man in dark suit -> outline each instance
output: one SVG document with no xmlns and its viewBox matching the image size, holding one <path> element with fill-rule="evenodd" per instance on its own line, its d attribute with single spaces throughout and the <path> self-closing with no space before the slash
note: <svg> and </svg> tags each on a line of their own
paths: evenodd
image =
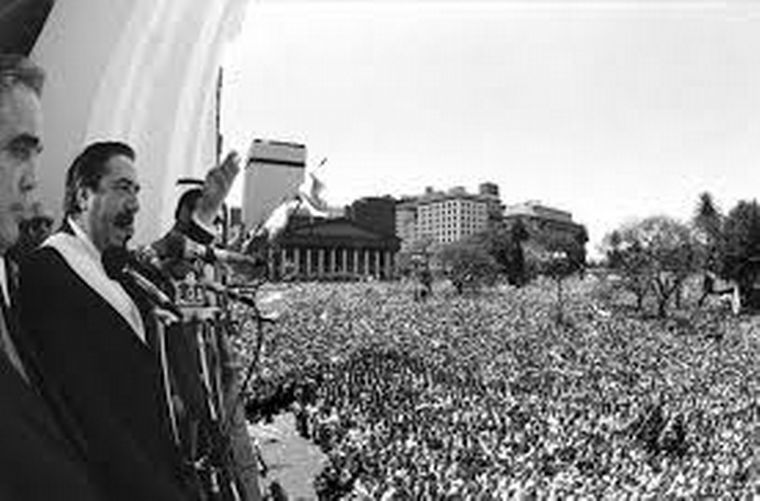
<svg viewBox="0 0 760 501">
<path fill-rule="evenodd" d="M 65 200 L 65 219 L 62 230 L 51 236 L 22 266 L 21 277 L 22 318 L 43 384 L 44 393 L 65 415 L 70 415 L 83 437 L 92 467 L 111 500 L 172 500 L 195 499 L 199 496 L 190 485 L 188 467 L 180 457 L 170 413 L 171 395 L 156 356 L 156 347 L 151 328 L 154 318 L 147 314 L 144 301 L 132 288 L 108 277 L 101 261 L 103 251 L 110 247 L 124 247 L 134 233 L 134 220 L 139 208 L 137 194 L 139 190 L 134 151 L 124 143 L 105 142 L 90 144 L 74 161 L 67 174 Z M 210 199 L 225 197 L 232 179 L 239 169 L 237 156 L 233 154 L 208 177 L 213 181 L 206 191 Z M 204 206 L 213 215 L 213 202 Z"/>
<path fill-rule="evenodd" d="M 36 185 L 36 169 L 42 145 L 40 95 L 43 78 L 43 72 L 22 56 L 0 55 L 0 396 L 2 403 L 0 410 L 0 500 L 34 501 L 44 499 L 66 499 L 89 500 L 107 499 L 96 491 L 85 462 L 85 446 L 75 429 L 62 415 L 54 413 L 41 396 L 36 385 L 39 381 L 34 367 L 24 363 L 23 348 L 25 337 L 17 321 L 18 302 L 14 295 L 13 274 L 5 259 L 6 252 L 18 241 L 20 221 L 30 213 L 33 201 L 31 194 Z"/>
</svg>

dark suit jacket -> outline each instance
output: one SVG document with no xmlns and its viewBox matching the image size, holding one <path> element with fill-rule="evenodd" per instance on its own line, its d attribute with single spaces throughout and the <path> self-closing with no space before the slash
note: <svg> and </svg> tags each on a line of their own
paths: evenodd
<svg viewBox="0 0 760 501">
<path fill-rule="evenodd" d="M 4 355 L 0 353 L 0 397 L 3 406 L 0 412 L 0 500 L 31 501 L 59 499 L 90 501 L 109 499 L 98 494 L 88 474 L 85 462 L 69 439 L 65 436 L 50 410 L 40 396 L 22 378 Z"/>
<path fill-rule="evenodd" d="M 77 434 L 52 412 L 51 408 L 42 398 L 34 385 L 37 381 L 32 366 L 26 365 L 25 369 L 30 381 L 25 381 L 4 354 L 0 351 L 0 399 L 3 403 L 0 413 L 0 500 L 35 501 L 41 499 L 63 499 L 102 500 L 106 499 L 96 488 L 89 474 L 85 460 L 83 445 L 78 439 Z M 5 300 L 0 294 L 0 305 L 9 334 L 24 361 L 24 338 L 15 309 L 7 307 Z M 15 274 L 15 264 L 8 261 L 8 285 L 15 304 L 17 304 Z"/>
<path fill-rule="evenodd" d="M 187 484 L 178 452 L 172 440 L 160 369 L 153 351 L 134 334 L 127 322 L 73 270 L 56 250 L 44 246 L 32 254 L 22 265 L 20 285 L 21 318 L 34 354 L 44 393 L 64 414 L 69 415 L 82 435 L 92 467 L 111 500 L 178 500 L 195 498 Z"/>
</svg>

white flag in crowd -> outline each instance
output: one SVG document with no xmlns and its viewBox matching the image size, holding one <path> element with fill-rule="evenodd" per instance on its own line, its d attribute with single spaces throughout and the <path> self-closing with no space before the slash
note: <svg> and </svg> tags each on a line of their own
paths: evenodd
<svg viewBox="0 0 760 501">
<path fill-rule="evenodd" d="M 324 183 L 315 176 L 312 171 L 305 176 L 304 181 L 298 188 L 296 193 L 278 205 L 260 227 L 254 229 L 251 233 L 251 238 L 265 235 L 267 239 L 272 240 L 286 228 L 290 216 L 302 207 L 313 217 L 328 217 L 328 205 L 322 197 L 325 187 Z"/>
<path fill-rule="evenodd" d="M 324 183 L 316 177 L 314 173 L 308 173 L 304 181 L 299 188 L 298 195 L 303 203 L 303 207 L 307 209 L 312 216 L 319 217 L 327 217 L 327 204 L 322 197 L 325 187 Z"/>
</svg>

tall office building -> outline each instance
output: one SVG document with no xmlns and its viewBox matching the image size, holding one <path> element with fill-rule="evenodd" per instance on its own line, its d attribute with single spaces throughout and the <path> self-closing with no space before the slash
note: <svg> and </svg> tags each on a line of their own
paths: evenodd
<svg viewBox="0 0 760 501">
<path fill-rule="evenodd" d="M 498 187 L 492 183 L 483 183 L 476 194 L 468 193 L 464 187 L 458 186 L 445 191 L 437 191 L 428 186 L 422 195 L 401 198 L 396 207 L 396 234 L 402 241 L 402 246 L 406 247 L 415 241 L 429 239 L 433 242 L 442 244 L 454 242 L 486 229 L 488 226 L 489 214 L 499 214 L 501 204 L 498 198 Z"/>
<path fill-rule="evenodd" d="M 250 148 L 247 161 L 250 165 L 245 169 L 242 217 L 247 231 L 262 224 L 275 208 L 297 193 L 298 188 L 304 180 L 307 151 L 304 145 L 286 142 L 255 139 Z"/>
</svg>

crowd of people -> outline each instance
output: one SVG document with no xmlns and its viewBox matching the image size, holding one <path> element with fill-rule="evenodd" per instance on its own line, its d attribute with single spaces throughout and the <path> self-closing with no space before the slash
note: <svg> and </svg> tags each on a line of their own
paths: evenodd
<svg viewBox="0 0 760 501">
<path fill-rule="evenodd" d="M 701 311 L 685 321 L 644 319 L 605 311 L 593 301 L 593 277 L 574 285 L 563 324 L 556 323 L 551 285 L 538 283 L 521 289 L 495 288 L 470 297 L 439 291 L 426 302 L 415 302 L 407 284 L 297 284 L 284 292 L 280 324 L 266 332 L 259 378 L 252 383 L 249 410 L 293 410 L 300 433 L 319 446 L 329 459 L 314 485 L 322 499 L 510 499 L 514 496 L 619 498 L 639 495 L 703 497 L 757 495 L 758 473 L 752 459 L 758 430 L 758 390 L 760 386 L 760 337 L 737 319 L 725 318 L 721 311 Z M 252 338 L 240 338 L 242 351 L 252 347 Z"/>
<path fill-rule="evenodd" d="M 289 407 L 296 414 L 300 434 L 314 441 L 330 458 L 314 484 L 323 499 L 500 499 L 514 496 L 615 498 L 632 495 L 704 497 L 760 495 L 756 459 L 760 385 L 760 338 L 750 322 L 707 311 L 677 322 L 657 321 L 601 311 L 593 300 L 591 279 L 576 283 L 567 296 L 562 323 L 557 323 L 551 288 L 542 282 L 519 289 L 498 286 L 472 296 L 441 290 L 418 302 L 409 283 L 309 284 L 279 286 L 285 312 L 275 326 L 265 328 L 263 344 L 249 327 L 235 341 L 244 359 L 262 357 L 246 402 L 252 419 L 267 418 Z M 36 247 L 51 230 L 50 218 L 39 213 L 41 225 L 27 227 L 33 246 L 19 236 L 33 211 L 37 164 L 43 146 L 41 97 L 44 72 L 24 57 L 0 55 L 0 385 L 6 404 L 0 416 L 0 499 L 204 499 L 206 491 L 220 491 L 217 470 L 210 473 L 207 489 L 196 476 L 204 458 L 189 463 L 179 447 L 178 409 L 211 413 L 197 374 L 183 391 L 181 377 L 166 363 L 154 308 L 132 274 L 111 275 L 103 258 L 115 247 L 125 252 L 139 212 L 137 154 L 128 144 L 105 141 L 87 145 L 66 171 L 63 225 Z M 213 242 L 213 220 L 240 167 L 238 155 L 232 154 L 209 171 L 198 203 L 174 229 L 191 240 L 196 233 Z M 229 500 L 242 483 L 231 478 Z"/>
</svg>

